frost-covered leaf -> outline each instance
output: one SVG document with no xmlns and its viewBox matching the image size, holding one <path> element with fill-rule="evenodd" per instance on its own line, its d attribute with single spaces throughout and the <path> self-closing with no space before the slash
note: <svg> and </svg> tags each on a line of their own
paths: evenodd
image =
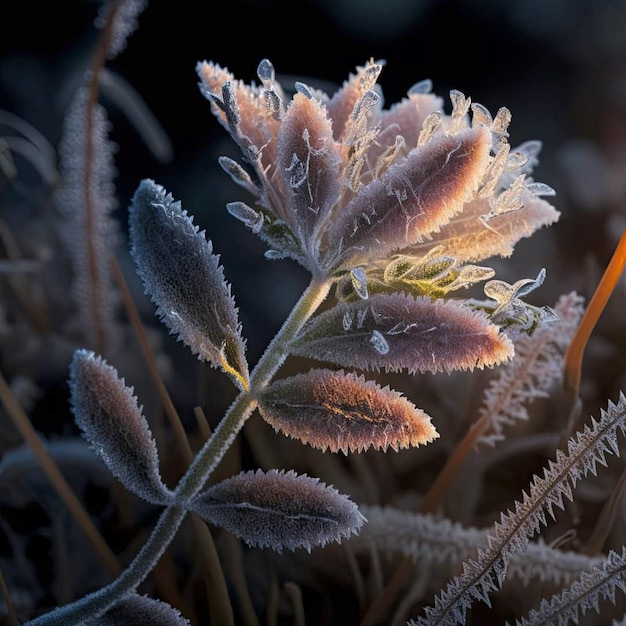
<svg viewBox="0 0 626 626">
<path fill-rule="evenodd" d="M 277 139 L 278 173 L 284 178 L 284 185 L 291 199 L 294 229 L 302 242 L 309 240 L 317 224 L 323 221 L 340 196 L 342 189 L 341 177 L 337 175 L 341 164 L 340 145 L 333 140 L 332 126 L 323 106 L 316 100 L 297 93 L 292 100 L 282 123 Z"/>
<path fill-rule="evenodd" d="M 334 452 L 363 451 L 371 447 L 386 450 L 389 445 L 395 450 L 426 444 L 439 437 L 429 417 L 399 393 L 386 387 L 382 388 L 376 384 L 352 373 L 337 371 L 313 369 L 306 373 L 276 381 L 259 394 L 259 410 L 264 419 L 276 429 L 289 436 L 320 449 Z"/>
<path fill-rule="evenodd" d="M 357 67 L 357 74 L 351 74 L 349 80 L 345 81 L 341 89 L 334 94 L 327 105 L 329 115 L 333 122 L 333 132 L 336 139 L 346 139 L 352 132 L 354 109 L 357 102 L 362 99 L 365 93 L 374 89 L 378 78 L 383 68 L 383 64 L 369 61 L 362 67 Z"/>
<path fill-rule="evenodd" d="M 164 503 L 171 500 L 171 493 L 161 481 L 157 448 L 146 420 L 137 404 L 132 388 L 126 386 L 124 380 L 119 378 L 116 369 L 90 351 L 80 349 L 75 352 L 71 363 L 69 384 L 71 405 L 77 424 L 81 429 L 85 438 L 111 471 L 128 489 L 144 499 L 156 503 Z"/>
<path fill-rule="evenodd" d="M 324 264 L 328 270 L 349 269 L 387 256 L 393 251 L 418 243 L 437 231 L 463 208 L 464 203 L 470 200 L 482 177 L 488 161 L 491 144 L 491 134 L 486 128 L 464 130 L 453 136 L 443 134 L 433 138 L 424 146 L 414 148 L 403 160 L 394 164 L 378 179 L 373 180 L 366 186 L 346 205 L 328 233 L 328 252 Z"/>
<path fill-rule="evenodd" d="M 489 421 L 489 425 L 477 441 L 476 445 L 483 443 L 493 445 L 504 438 L 503 429 L 518 420 L 527 420 L 529 416 L 527 405 L 539 398 L 548 396 L 551 390 L 562 380 L 565 354 L 583 314 L 583 298 L 574 292 L 559 297 L 554 310 L 558 318 L 554 323 L 541 325 L 532 335 L 522 335 L 515 343 L 515 355 L 511 362 L 501 368 L 497 377 L 493 379 L 485 390 L 483 405 L 479 411 L 479 419 Z"/>
<path fill-rule="evenodd" d="M 406 98 L 399 102 L 392 105 L 390 109 L 382 111 L 380 117 L 381 129 L 376 143 L 370 150 L 371 157 L 378 158 L 395 142 L 399 136 L 403 139 L 402 154 L 405 154 L 418 145 L 418 139 L 428 116 L 443 110 L 443 99 L 424 90 L 430 85 L 432 87 L 432 81 L 422 81 L 409 90 Z"/>
<path fill-rule="evenodd" d="M 407 254 L 423 255 L 436 246 L 443 245 L 448 253 L 454 255 L 460 262 L 476 262 L 495 256 L 510 257 L 517 242 L 522 238 L 531 236 L 535 231 L 558 221 L 560 213 L 549 203 L 528 193 L 523 196 L 524 206 L 519 210 L 494 217 L 486 224 L 480 217 L 488 213 L 489 207 L 487 200 L 479 198 L 468 203 L 463 207 L 463 211 L 456 216 L 428 241 L 412 246 L 403 252 Z"/>
<path fill-rule="evenodd" d="M 272 470 L 265 472 L 258 470 L 238 474 L 213 486 L 192 500 L 189 507 L 208 522 L 226 529 L 253 547 L 268 547 L 280 552 L 284 549 L 304 548 L 309 551 L 314 546 L 323 546 L 358 532 L 365 520 L 354 503 L 331 486 L 327 486 L 316 478 L 296 474 L 294 471 Z"/>
<path fill-rule="evenodd" d="M 98 618 L 86 621 L 86 626 L 189 626 L 191 622 L 182 616 L 179 611 L 163 601 L 153 599 L 147 596 L 135 594 L 130 594 Z"/>
<path fill-rule="evenodd" d="M 301 356 L 334 363 L 343 367 L 355 367 L 366 370 L 398 371 L 406 368 L 409 372 L 468 370 L 493 366 L 511 357 L 513 353 L 513 344 L 482 312 L 474 311 L 458 302 L 438 300 L 433 302 L 427 297 L 414 297 L 398 293 L 390 295 L 384 294 L 372 295 L 369 299 L 339 304 L 313 318 L 290 346 L 291 352 Z"/>
<path fill-rule="evenodd" d="M 361 505 L 360 509 L 368 521 L 358 536 L 350 539 L 350 547 L 357 554 L 369 552 L 374 544 L 380 552 L 391 559 L 400 554 L 409 557 L 423 570 L 440 572 L 442 565 L 453 567 L 473 556 L 477 547 L 488 548 L 488 529 L 467 526 L 440 516 L 416 513 L 389 506 Z M 558 550 L 547 544 L 539 537 L 536 541 L 531 541 L 523 552 L 512 554 L 507 576 L 527 586 L 534 581 L 562 586 L 570 584 L 584 571 L 601 564 L 603 556 L 588 556 L 579 552 Z"/>
<path fill-rule="evenodd" d="M 248 388 L 248 368 L 237 310 L 217 255 L 212 254 L 212 245 L 187 214 L 165 189 L 151 180 L 145 179 L 140 184 L 133 198 L 129 211 L 131 251 L 146 291 L 157 306 L 157 312 L 170 331 L 175 334 L 201 359 L 216 367 L 220 367 L 231 376 L 239 388 Z"/>
</svg>

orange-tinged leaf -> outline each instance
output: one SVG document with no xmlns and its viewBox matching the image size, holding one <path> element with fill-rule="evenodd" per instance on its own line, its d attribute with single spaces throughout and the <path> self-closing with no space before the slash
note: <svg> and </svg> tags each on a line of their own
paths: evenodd
<svg viewBox="0 0 626 626">
<path fill-rule="evenodd" d="M 310 237 L 316 224 L 323 220 L 339 199 L 342 189 L 341 178 L 338 174 L 341 164 L 339 145 L 333 140 L 331 124 L 324 107 L 316 100 L 300 93 L 296 93 L 285 115 L 279 131 L 277 148 L 278 170 L 284 181 L 284 186 L 291 201 L 293 213 L 290 217 L 292 221 L 292 228 L 298 235 L 304 245 Z"/>
<path fill-rule="evenodd" d="M 357 533 L 365 520 L 354 503 L 346 496 L 315 478 L 297 474 L 293 471 L 273 470 L 266 472 L 259 470 L 240 473 L 213 486 L 192 500 L 189 507 L 208 522 L 226 529 L 253 547 L 269 547 L 279 552 L 285 548 L 291 550 L 302 548 L 309 550 L 314 546 L 322 546 Z"/>
<path fill-rule="evenodd" d="M 494 217 L 485 223 L 480 217 L 489 213 L 490 207 L 487 199 L 476 199 L 466 204 L 461 213 L 456 216 L 428 241 L 410 247 L 402 251 L 406 255 L 414 254 L 423 255 L 436 246 L 443 245 L 445 250 L 462 262 L 477 262 L 494 256 L 509 257 L 513 252 L 514 246 L 520 239 L 531 236 L 535 231 L 558 221 L 560 214 L 554 207 L 544 200 L 527 192 L 523 196 L 524 206 L 517 211 L 513 211 Z"/>
<path fill-rule="evenodd" d="M 350 120 L 353 115 L 355 106 L 367 91 L 373 90 L 382 69 L 383 65 L 369 61 L 362 67 L 357 67 L 357 75 L 351 75 L 349 80 L 345 81 L 341 89 L 334 94 L 328 104 L 329 115 L 333 121 L 333 129 L 334 137 L 338 140 L 346 137 L 350 130 Z"/>
<path fill-rule="evenodd" d="M 376 294 L 365 300 L 339 304 L 312 319 L 290 346 L 291 353 L 333 363 L 343 367 L 355 367 L 366 370 L 398 371 L 406 368 L 409 372 L 468 370 L 493 366 L 510 358 L 514 351 L 512 341 L 482 312 L 473 310 L 461 302 L 452 300 L 445 301 L 397 293 L 393 294 Z"/>
<path fill-rule="evenodd" d="M 489 160 L 491 145 L 491 134 L 484 126 L 462 131 L 452 136 L 445 134 L 434 137 L 425 145 L 414 148 L 402 161 L 393 164 L 379 179 L 371 180 L 346 206 L 328 231 L 327 255 L 323 262 L 327 270 L 349 270 L 356 266 L 363 265 L 387 256 L 394 251 L 422 241 L 436 232 L 463 208 L 464 203 L 470 200 L 477 189 Z"/>
<path fill-rule="evenodd" d="M 252 145 L 258 150 L 264 145 L 267 159 L 263 159 L 264 164 L 274 163 L 275 159 L 275 138 L 281 123 L 269 114 L 266 100 L 261 89 L 248 86 L 236 79 L 231 72 L 215 63 L 204 61 L 197 64 L 196 71 L 200 81 L 201 92 L 212 104 L 212 110 L 218 120 L 230 133 L 245 153 L 251 154 L 255 151 Z M 233 101 L 229 104 L 235 110 L 226 112 L 221 106 L 226 104 L 223 100 L 224 85 L 228 85 L 232 93 Z M 237 120 L 235 127 L 228 122 Z"/>
<path fill-rule="evenodd" d="M 396 391 L 378 385 L 352 373 L 337 371 L 313 369 L 306 373 L 274 382 L 259 395 L 259 410 L 264 419 L 276 429 L 313 447 L 334 452 L 364 451 L 370 448 L 386 450 L 388 446 L 395 450 L 426 444 L 434 440 L 438 435 L 428 416 Z"/>
</svg>

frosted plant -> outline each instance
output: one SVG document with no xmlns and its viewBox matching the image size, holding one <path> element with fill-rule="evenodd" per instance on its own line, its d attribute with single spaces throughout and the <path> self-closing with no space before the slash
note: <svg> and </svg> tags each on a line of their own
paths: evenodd
<svg viewBox="0 0 626 626">
<path fill-rule="evenodd" d="M 312 477 L 282 470 L 244 472 L 201 490 L 255 408 L 274 429 L 323 450 L 348 454 L 372 449 L 393 450 L 427 444 L 439 436 L 428 415 L 399 393 L 345 369 L 316 369 L 284 379 L 273 379 L 290 354 L 361 371 L 448 372 L 495 366 L 513 357 L 515 337 L 550 319 L 552 311 L 526 305 L 521 297 L 541 284 L 545 272 L 510 285 L 493 279 L 493 269 L 475 264 L 495 255 L 510 256 L 517 241 L 558 220 L 558 212 L 541 197 L 553 191 L 530 177 L 540 145 L 532 142 L 512 151 L 507 141 L 510 113 L 503 107 L 495 116 L 457 91 L 451 91 L 452 111 L 445 115 L 442 100 L 430 93 L 429 81 L 416 84 L 404 100 L 385 111 L 376 81 L 384 65 L 369 61 L 331 97 L 297 81 L 293 98 L 288 99 L 275 79 L 272 63 L 264 59 L 258 66 L 259 85 L 244 85 L 215 63 L 198 63 L 199 84 L 215 115 L 242 150 L 243 162 L 221 157 L 220 164 L 255 200 L 252 206 L 239 200 L 228 205 L 228 211 L 268 243 L 267 259 L 292 258 L 312 274 L 309 285 L 255 367 L 249 368 L 236 302 L 212 244 L 169 192 L 151 179 L 140 181 L 129 210 L 131 252 L 139 275 L 163 322 L 197 357 L 227 374 L 240 392 L 179 483 L 170 490 L 161 482 L 157 447 L 132 391 L 102 357 L 85 349 L 76 351 L 70 370 L 72 408 L 83 435 L 125 487 L 164 510 L 149 540 L 121 577 L 87 597 L 32 620 L 29 625 L 106 623 L 132 613 L 135 603 L 157 624 L 178 622 L 179 617 L 135 594 L 190 510 L 253 546 L 307 550 L 357 534 L 366 520 L 351 499 Z M 452 293 L 484 281 L 485 301 L 452 297 Z M 333 289 L 337 301 L 317 313 Z"/>
</svg>

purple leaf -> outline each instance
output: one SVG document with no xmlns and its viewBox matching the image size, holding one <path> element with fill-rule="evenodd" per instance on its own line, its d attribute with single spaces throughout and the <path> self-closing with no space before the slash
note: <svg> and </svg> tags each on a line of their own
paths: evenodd
<svg viewBox="0 0 626 626">
<path fill-rule="evenodd" d="M 437 231 L 462 209 L 465 202 L 469 201 L 477 189 L 489 160 L 491 145 L 491 134 L 484 126 L 462 131 L 455 135 L 443 134 L 433 138 L 425 145 L 414 148 L 402 161 L 393 164 L 379 179 L 374 179 L 347 204 L 328 232 L 327 255 L 322 264 L 329 270 L 347 270 L 387 256 L 394 251 L 422 241 Z"/>
<path fill-rule="evenodd" d="M 163 601 L 153 599 L 149 597 L 136 594 L 132 594 L 123 599 L 101 616 L 87 622 L 87 626 L 190 626 L 190 621 L 182 616 L 178 610 Z"/>
<path fill-rule="evenodd" d="M 485 314 L 456 301 L 432 300 L 426 297 L 414 297 L 400 293 L 372 295 L 369 299 L 339 304 L 312 319 L 289 347 L 293 354 L 337 364 L 343 367 L 356 367 L 363 370 L 377 370 L 396 371 L 407 369 L 410 373 L 430 371 L 435 372 L 491 367 L 513 356 L 513 344 Z"/>
<path fill-rule="evenodd" d="M 363 451 L 371 447 L 384 450 L 389 446 L 395 450 L 426 444 L 439 437 L 429 417 L 399 393 L 386 387 L 382 388 L 376 384 L 352 373 L 337 371 L 313 369 L 306 373 L 274 382 L 259 394 L 259 410 L 264 419 L 276 429 L 305 443 L 324 450 L 329 449 L 333 452 Z"/>
<path fill-rule="evenodd" d="M 285 548 L 291 550 L 302 547 L 309 551 L 314 546 L 322 546 L 357 533 L 365 520 L 354 503 L 335 489 L 322 483 L 316 478 L 296 474 L 294 471 L 270 470 L 266 473 L 258 470 L 238 474 L 211 487 L 192 501 L 190 508 L 208 522 L 226 529 L 253 547 L 268 547 L 280 552 Z"/>
<path fill-rule="evenodd" d="M 202 360 L 208 361 L 213 367 L 220 367 L 229 374 L 240 389 L 248 389 L 248 370 L 237 310 L 217 255 L 212 254 L 212 243 L 206 240 L 204 231 L 198 231 L 191 218 L 162 186 L 146 179 L 141 182 L 133 198 L 130 208 L 130 229 L 131 251 L 146 291 L 157 306 L 157 312 L 170 331 L 175 334 Z"/>
<path fill-rule="evenodd" d="M 316 100 L 297 93 L 291 102 L 283 121 L 277 138 L 278 170 L 284 179 L 284 186 L 291 199 L 291 205 L 294 212 L 292 218 L 292 227 L 302 242 L 306 242 L 313 232 L 315 225 L 322 221 L 337 202 L 342 191 L 341 177 L 337 175 L 341 165 L 340 145 L 333 140 L 331 123 L 326 114 L 323 106 Z"/>
</svg>

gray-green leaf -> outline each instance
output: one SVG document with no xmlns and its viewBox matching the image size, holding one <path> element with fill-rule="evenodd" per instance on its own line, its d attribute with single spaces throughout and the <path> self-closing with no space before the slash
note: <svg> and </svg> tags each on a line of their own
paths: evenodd
<svg viewBox="0 0 626 626">
<path fill-rule="evenodd" d="M 285 548 L 291 550 L 302 547 L 309 551 L 314 546 L 322 546 L 357 533 L 365 520 L 354 503 L 346 496 L 315 478 L 297 474 L 293 471 L 273 470 L 266 472 L 259 470 L 240 473 L 211 487 L 192 501 L 189 507 L 206 521 L 226 529 L 253 547 L 269 547 L 280 553 Z"/>
<path fill-rule="evenodd" d="M 170 331 L 175 334 L 200 358 L 228 373 L 240 389 L 247 389 L 249 373 L 237 310 L 217 255 L 212 254 L 212 242 L 206 240 L 204 231 L 198 231 L 191 218 L 163 187 L 146 178 L 140 184 L 133 198 L 129 211 L 131 251 L 146 292 L 157 306 L 157 312 Z"/>
</svg>

